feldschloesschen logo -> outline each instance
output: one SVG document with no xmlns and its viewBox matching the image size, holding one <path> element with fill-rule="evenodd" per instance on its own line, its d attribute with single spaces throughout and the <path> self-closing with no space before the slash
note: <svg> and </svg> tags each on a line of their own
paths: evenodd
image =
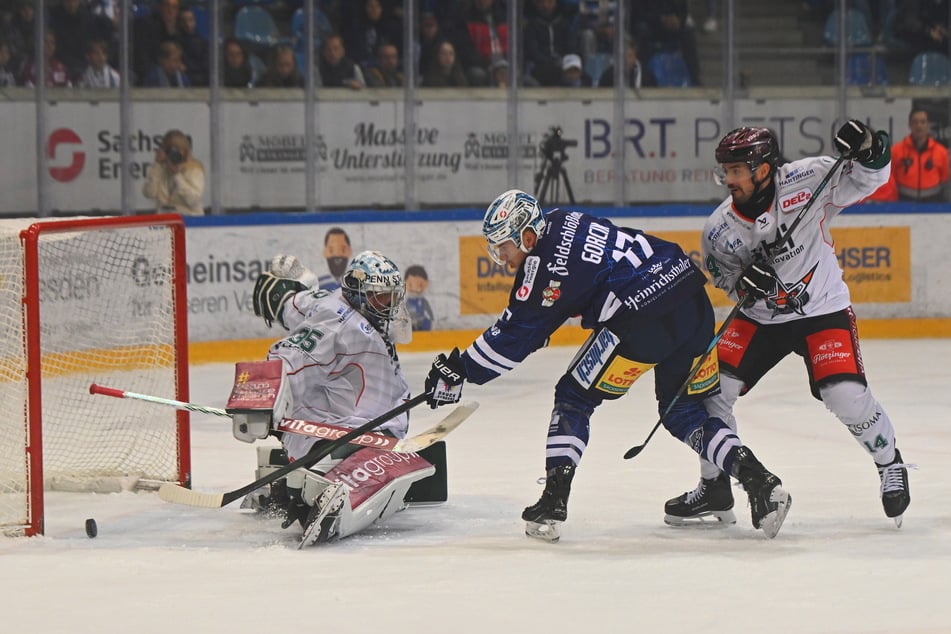
<svg viewBox="0 0 951 634">
<path fill-rule="evenodd" d="M 69 158 L 68 164 L 63 165 L 56 161 L 57 150 L 62 146 L 66 146 L 64 152 L 71 146 L 82 146 L 82 140 L 73 130 L 66 128 L 59 128 L 50 133 L 47 144 L 46 155 L 48 162 L 48 170 L 51 177 L 58 182 L 66 183 L 75 179 L 80 173 L 85 165 L 86 153 L 78 149 L 74 149 Z"/>
</svg>

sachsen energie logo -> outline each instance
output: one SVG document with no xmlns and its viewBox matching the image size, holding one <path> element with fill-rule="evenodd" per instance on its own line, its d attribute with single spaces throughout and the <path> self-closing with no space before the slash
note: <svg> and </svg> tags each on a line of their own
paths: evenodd
<svg viewBox="0 0 951 634">
<path fill-rule="evenodd" d="M 64 165 L 62 159 L 66 158 L 70 146 L 82 146 L 82 140 L 73 130 L 66 128 L 59 128 L 50 133 L 47 143 L 46 153 L 49 174 L 56 181 L 66 183 L 75 179 L 80 173 L 85 165 L 86 153 L 78 149 L 74 149 L 68 156 L 68 163 Z M 59 149 L 61 156 L 57 162 L 57 153 Z M 64 147 L 60 150 L 60 146 Z"/>
</svg>

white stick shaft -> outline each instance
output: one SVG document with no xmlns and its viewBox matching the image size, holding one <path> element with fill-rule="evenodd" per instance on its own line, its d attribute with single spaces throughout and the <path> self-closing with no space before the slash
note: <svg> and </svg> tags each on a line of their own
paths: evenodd
<svg viewBox="0 0 951 634">
<path fill-rule="evenodd" d="M 126 398 L 145 401 L 157 404 L 169 406 L 184 410 L 224 417 L 231 418 L 231 414 L 223 409 L 154 396 L 121 390 L 95 384 L 91 384 L 89 390 L 91 394 L 99 394 L 119 398 Z"/>
</svg>

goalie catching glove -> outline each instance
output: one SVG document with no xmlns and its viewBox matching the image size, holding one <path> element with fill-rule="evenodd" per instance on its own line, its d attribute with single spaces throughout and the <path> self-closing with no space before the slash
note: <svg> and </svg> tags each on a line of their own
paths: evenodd
<svg viewBox="0 0 951 634">
<path fill-rule="evenodd" d="M 317 286 L 317 276 L 311 271 L 302 265 L 295 256 L 277 255 L 271 261 L 269 271 L 262 273 L 256 281 L 252 296 L 254 315 L 263 318 L 269 328 L 275 320 L 286 328 L 283 322 L 282 315 L 284 303 L 298 292 Z"/>
<path fill-rule="evenodd" d="M 754 262 L 745 269 L 738 280 L 735 287 L 739 295 L 745 298 L 745 304 L 750 305 L 757 300 L 767 298 L 775 294 L 778 285 L 776 274 L 772 266 L 768 264 L 760 264 Z"/>
<path fill-rule="evenodd" d="M 853 119 L 845 123 L 839 130 L 834 139 L 834 146 L 845 159 L 853 159 L 866 166 L 878 168 L 883 167 L 889 160 L 881 161 L 882 157 L 889 153 L 888 138 L 884 131 L 875 132 L 859 120 Z"/>
<path fill-rule="evenodd" d="M 465 369 L 458 348 L 454 348 L 448 357 L 440 353 L 435 359 L 425 382 L 425 391 L 427 395 L 427 403 L 434 409 L 442 405 L 457 403 L 461 398 L 462 389 L 465 378 Z"/>
</svg>

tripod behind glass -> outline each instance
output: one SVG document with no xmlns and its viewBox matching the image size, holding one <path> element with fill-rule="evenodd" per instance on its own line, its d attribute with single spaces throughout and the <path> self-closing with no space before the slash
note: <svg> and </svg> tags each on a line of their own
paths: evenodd
<svg viewBox="0 0 951 634">
<path fill-rule="evenodd" d="M 574 204 L 575 200 L 569 179 L 563 163 L 568 158 L 563 150 L 559 152 L 552 152 L 545 155 L 540 171 L 535 174 L 534 187 L 540 206 L 555 205 L 560 201 L 561 189 L 563 185 L 570 204 Z"/>
</svg>

